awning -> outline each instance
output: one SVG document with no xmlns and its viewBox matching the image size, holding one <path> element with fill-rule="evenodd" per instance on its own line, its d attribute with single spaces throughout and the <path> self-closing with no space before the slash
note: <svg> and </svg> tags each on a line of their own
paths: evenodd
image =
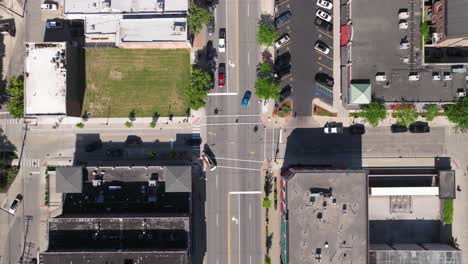
<svg viewBox="0 0 468 264">
<path fill-rule="evenodd" d="M 340 35 L 340 45 L 343 46 L 347 45 L 349 43 L 351 36 L 351 29 L 352 31 L 351 25 L 342 25 L 340 29 L 341 34 Z"/>
</svg>

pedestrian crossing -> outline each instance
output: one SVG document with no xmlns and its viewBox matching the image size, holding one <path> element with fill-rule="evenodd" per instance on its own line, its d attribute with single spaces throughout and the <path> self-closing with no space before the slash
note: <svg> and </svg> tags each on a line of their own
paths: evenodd
<svg viewBox="0 0 468 264">
<path fill-rule="evenodd" d="M 201 130 L 200 126 L 192 126 L 192 138 L 195 139 L 199 139 L 202 137 L 200 136 Z M 194 146 L 194 150 L 198 151 L 200 150 L 200 146 L 198 145 L 196 146 Z"/>
<path fill-rule="evenodd" d="M 0 120 L 0 124 L 3 128 L 4 127 L 8 125 L 16 125 L 21 123 L 21 120 L 20 119 L 8 118 L 4 118 L 6 119 L 1 118 Z"/>
<path fill-rule="evenodd" d="M 20 167 L 26 168 L 25 167 L 31 168 L 36 167 L 40 167 L 40 159 L 24 158 L 22 158 L 20 165 Z"/>
</svg>

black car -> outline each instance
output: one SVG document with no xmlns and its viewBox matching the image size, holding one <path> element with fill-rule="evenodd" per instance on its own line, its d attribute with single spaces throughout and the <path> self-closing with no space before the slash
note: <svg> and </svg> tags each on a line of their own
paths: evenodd
<svg viewBox="0 0 468 264">
<path fill-rule="evenodd" d="M 290 74 L 291 70 L 291 65 L 288 66 L 277 70 L 275 74 L 275 78 L 280 79 L 289 74 Z"/>
<path fill-rule="evenodd" d="M 326 30 L 331 32 L 333 29 L 333 25 L 330 23 L 318 17 L 316 17 L 314 21 L 315 25 L 316 25 L 322 29 Z"/>
<path fill-rule="evenodd" d="M 200 138 L 190 138 L 186 140 L 186 144 L 192 146 L 197 146 L 201 145 L 202 141 L 202 139 Z"/>
<path fill-rule="evenodd" d="M 351 134 L 355 134 L 360 135 L 365 134 L 365 126 L 362 124 L 354 124 L 349 127 L 350 131 Z"/>
<path fill-rule="evenodd" d="M 205 49 L 205 57 L 206 61 L 211 61 L 213 59 L 214 55 L 213 43 L 211 40 L 207 42 Z"/>
<path fill-rule="evenodd" d="M 215 31 L 214 18 L 214 17 L 208 22 L 207 27 L 207 32 L 210 36 L 213 35 L 214 31 Z"/>
<path fill-rule="evenodd" d="M 138 145 L 142 143 L 142 139 L 140 137 L 133 135 L 128 135 L 126 140 L 125 143 L 126 145 L 130 146 L 134 146 Z"/>
<path fill-rule="evenodd" d="M 334 83 L 334 79 L 328 75 L 324 73 L 317 73 L 315 77 L 315 79 L 318 83 L 331 87 L 333 87 Z"/>
<path fill-rule="evenodd" d="M 99 140 L 97 140 L 89 144 L 85 147 L 85 151 L 88 152 L 92 152 L 97 150 L 101 148 L 102 148 L 102 142 L 99 138 Z"/>
<path fill-rule="evenodd" d="M 281 26 L 290 21 L 292 15 L 290 11 L 287 11 L 283 13 L 276 18 L 275 17 L 274 24 L 276 28 L 277 28 Z"/>
<path fill-rule="evenodd" d="M 408 131 L 408 128 L 405 126 L 400 125 L 396 124 L 392 124 L 391 128 L 391 132 L 394 133 L 404 133 Z"/>
<path fill-rule="evenodd" d="M 214 72 L 212 71 L 209 72 L 210 78 L 210 89 L 213 89 L 214 88 L 215 80 Z"/>
<path fill-rule="evenodd" d="M 290 67 L 290 55 L 288 56 L 278 57 L 275 61 L 275 70 L 279 71 L 280 70 L 287 67 Z M 289 52 L 284 54 L 282 55 L 289 54 Z"/>
<path fill-rule="evenodd" d="M 409 130 L 412 133 L 426 133 L 430 132 L 430 128 L 427 122 L 418 121 L 410 125 Z"/>
<path fill-rule="evenodd" d="M 279 101 L 281 102 L 288 98 L 291 94 L 291 90 L 292 90 L 290 85 L 286 85 L 286 86 L 282 88 L 280 93 L 280 97 Z"/>
<path fill-rule="evenodd" d="M 123 150 L 121 149 L 109 149 L 106 151 L 106 155 L 109 157 L 113 157 L 113 158 L 117 157 L 121 157 L 123 154 Z"/>
</svg>

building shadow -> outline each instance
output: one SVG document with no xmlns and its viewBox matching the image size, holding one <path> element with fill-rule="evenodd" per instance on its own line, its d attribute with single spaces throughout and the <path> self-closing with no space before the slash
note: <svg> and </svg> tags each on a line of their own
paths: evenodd
<svg viewBox="0 0 468 264">
<path fill-rule="evenodd" d="M 9 176 L 11 170 L 13 169 L 12 164 L 13 159 L 17 158 L 16 152 L 17 148 L 7 137 L 3 132 L 3 131 L 0 127 L 0 192 L 5 192 L 8 190 L 9 186 L 12 182 L 12 180 Z"/>
<path fill-rule="evenodd" d="M 3 57 L 5 56 L 5 52 L 4 35 L 2 34 L 0 34 L 0 81 L 0 108 L 3 109 L 3 105 L 8 99 L 6 91 L 6 78 L 3 74 L 4 67 L 3 62 Z"/>
</svg>

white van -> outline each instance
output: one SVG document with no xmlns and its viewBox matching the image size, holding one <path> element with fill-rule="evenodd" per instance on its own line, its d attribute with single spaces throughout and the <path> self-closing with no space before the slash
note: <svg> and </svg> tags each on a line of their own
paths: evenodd
<svg viewBox="0 0 468 264">
<path fill-rule="evenodd" d="M 378 73 L 376 76 L 376 81 L 378 81 L 383 82 L 387 80 L 386 75 L 383 73 Z"/>
<path fill-rule="evenodd" d="M 404 12 L 400 12 L 398 17 L 399 17 L 400 20 L 405 20 L 409 18 L 409 12 L 405 11 Z"/>
<path fill-rule="evenodd" d="M 410 47 L 409 43 L 405 42 L 406 43 L 401 43 L 400 45 L 400 49 L 403 50 L 409 49 L 409 45 Z"/>
<path fill-rule="evenodd" d="M 407 21 L 403 21 L 399 23 L 399 29 L 408 29 L 408 22 Z"/>
<path fill-rule="evenodd" d="M 433 80 L 440 81 L 441 79 L 441 75 L 437 72 L 433 72 L 432 77 Z"/>
<path fill-rule="evenodd" d="M 415 73 L 410 73 L 409 78 L 408 76 L 409 80 L 410 81 L 419 81 L 420 77 L 419 74 Z"/>
<path fill-rule="evenodd" d="M 445 81 L 451 81 L 453 77 L 449 72 L 444 72 L 443 79 Z"/>
</svg>

